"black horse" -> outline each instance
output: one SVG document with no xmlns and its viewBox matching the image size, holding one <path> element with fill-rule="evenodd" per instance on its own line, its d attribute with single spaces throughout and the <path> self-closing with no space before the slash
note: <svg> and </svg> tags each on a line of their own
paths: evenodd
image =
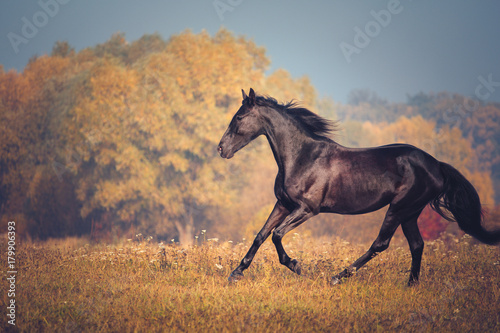
<svg viewBox="0 0 500 333">
<path fill-rule="evenodd" d="M 469 181 L 453 167 L 437 160 L 427 153 L 411 145 L 395 144 L 380 147 L 355 149 L 343 147 L 326 136 L 335 129 L 335 124 L 292 102 L 284 105 L 269 97 L 256 96 L 251 88 L 248 97 L 244 91 L 242 105 L 231 121 L 218 146 L 221 157 L 230 159 L 238 151 L 260 135 L 266 135 L 279 168 L 274 189 L 277 201 L 271 214 L 238 267 L 230 274 L 229 281 L 235 281 L 243 276 L 243 271 L 248 268 L 258 249 L 271 233 L 281 263 L 297 274 L 301 274 L 301 266 L 299 262 L 290 258 L 283 248 L 282 241 L 284 235 L 318 213 L 359 214 L 368 213 L 389 205 L 388 209 L 379 234 L 367 252 L 346 269 L 332 278 L 332 284 L 340 283 L 342 279 L 350 276 L 378 254 L 388 248 L 390 240 L 400 224 L 408 241 L 412 257 L 411 271 L 408 286 L 418 282 L 424 244 L 416 222 L 423 208 L 430 203 L 431 207 L 447 220 L 456 221 L 462 230 L 484 243 L 495 244 L 500 241 L 500 231 L 490 232 L 481 227 L 482 213 L 479 196 Z"/>
</svg>

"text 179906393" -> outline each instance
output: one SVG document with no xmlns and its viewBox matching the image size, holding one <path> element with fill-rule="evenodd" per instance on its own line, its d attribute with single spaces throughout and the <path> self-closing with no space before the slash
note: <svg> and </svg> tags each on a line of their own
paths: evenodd
<svg viewBox="0 0 500 333">
<path fill-rule="evenodd" d="M 8 239 L 7 258 L 7 266 L 8 264 L 7 275 L 8 286 L 7 293 L 8 298 L 7 307 L 7 311 L 8 323 L 11 325 L 15 325 L 16 315 L 16 301 L 15 297 L 16 287 L 16 278 L 17 272 L 16 268 L 15 251 L 16 242 L 15 223 L 13 220 L 8 223 L 8 231 L 7 235 Z"/>
</svg>

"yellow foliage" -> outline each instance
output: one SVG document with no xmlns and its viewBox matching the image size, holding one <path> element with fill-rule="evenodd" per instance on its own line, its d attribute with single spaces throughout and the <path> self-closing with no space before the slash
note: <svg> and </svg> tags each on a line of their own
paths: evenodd
<svg viewBox="0 0 500 333">
<path fill-rule="evenodd" d="M 75 197 L 70 209 L 78 209 L 85 222 L 99 221 L 108 226 L 119 225 L 166 237 L 188 239 L 208 227 L 233 235 L 240 234 L 250 220 L 247 234 L 256 233 L 264 223 L 274 201 L 273 186 L 277 165 L 265 139 L 257 139 L 228 163 L 217 155 L 216 146 L 229 122 L 241 104 L 241 90 L 251 88 L 284 102 L 294 99 L 304 106 L 332 118 L 342 107 L 330 100 L 320 100 L 308 77 L 294 78 L 283 68 L 266 75 L 270 62 L 263 48 L 243 37 L 236 37 L 223 28 L 213 36 L 204 31 L 198 34 L 187 31 L 171 37 L 166 43 L 156 34 L 128 44 L 122 34 L 115 34 L 104 44 L 78 52 L 33 58 L 21 74 L 0 68 L 0 199 L 10 198 L 5 211 L 30 223 L 43 224 L 35 211 L 29 214 L 23 211 L 26 202 L 43 207 L 48 193 L 58 195 L 48 210 L 57 208 L 57 201 Z M 484 137 L 484 141 L 475 149 L 458 128 L 436 127 L 436 122 L 417 117 L 384 118 L 384 123 L 346 121 L 340 126 L 345 130 L 338 135 L 338 142 L 351 146 L 370 146 L 401 142 L 412 144 L 455 166 L 473 182 L 486 206 L 494 205 L 490 171 L 492 162 L 485 168 L 477 160 L 496 151 L 496 126 L 472 119 L 467 120 L 470 137 Z M 383 107 L 362 103 L 349 109 L 377 119 L 387 110 Z M 480 119 L 487 119 L 497 111 L 484 107 Z M 400 106 L 398 115 L 411 115 L 412 107 Z M 450 101 L 444 101 L 438 108 L 447 108 Z M 52 181 L 64 182 L 57 187 Z"/>
</svg>

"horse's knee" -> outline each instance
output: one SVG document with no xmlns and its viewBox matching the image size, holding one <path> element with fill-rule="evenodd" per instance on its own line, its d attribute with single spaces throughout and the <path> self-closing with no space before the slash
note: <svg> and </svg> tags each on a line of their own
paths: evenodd
<svg viewBox="0 0 500 333">
<path fill-rule="evenodd" d="M 280 244 L 283 237 L 283 236 L 279 231 L 275 230 L 274 229 L 272 236 L 272 240 L 275 245 L 278 244 Z"/>
<path fill-rule="evenodd" d="M 388 241 L 384 242 L 379 242 L 377 241 L 373 243 L 371 247 L 371 251 L 378 254 L 384 251 L 389 247 L 389 243 Z"/>
<path fill-rule="evenodd" d="M 262 245 L 262 244 L 265 240 L 267 237 L 266 237 L 259 232 L 255 238 L 253 242 L 254 247 L 255 246 L 259 246 Z"/>
</svg>

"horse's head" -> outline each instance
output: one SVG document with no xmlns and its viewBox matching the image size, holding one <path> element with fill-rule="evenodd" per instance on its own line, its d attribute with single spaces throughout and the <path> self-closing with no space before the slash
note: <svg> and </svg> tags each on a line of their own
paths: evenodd
<svg viewBox="0 0 500 333">
<path fill-rule="evenodd" d="M 262 120 L 258 111 L 259 106 L 256 105 L 256 98 L 254 90 L 251 88 L 248 97 L 242 89 L 243 98 L 242 105 L 233 117 L 218 146 L 218 151 L 221 157 L 231 159 L 236 152 L 246 146 L 250 142 L 260 135 L 264 134 Z"/>
</svg>

